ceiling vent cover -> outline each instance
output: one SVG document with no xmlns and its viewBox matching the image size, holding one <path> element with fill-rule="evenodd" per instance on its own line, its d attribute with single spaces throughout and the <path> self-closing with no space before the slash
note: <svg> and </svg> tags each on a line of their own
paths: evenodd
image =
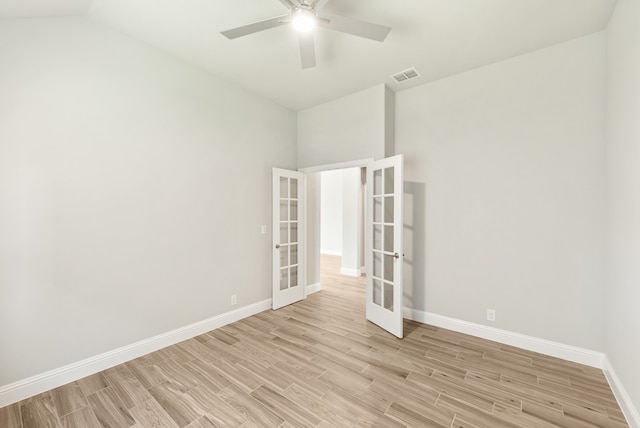
<svg viewBox="0 0 640 428">
<path fill-rule="evenodd" d="M 420 75 L 417 70 L 413 67 L 395 74 L 391 76 L 394 80 L 394 81 L 398 83 L 402 83 L 415 78 L 419 77 Z"/>
</svg>

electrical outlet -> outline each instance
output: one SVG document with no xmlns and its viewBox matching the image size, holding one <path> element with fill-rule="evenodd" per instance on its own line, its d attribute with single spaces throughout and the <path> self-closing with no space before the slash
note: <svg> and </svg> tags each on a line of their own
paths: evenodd
<svg viewBox="0 0 640 428">
<path fill-rule="evenodd" d="M 235 294 L 231 296 L 231 306 L 233 306 L 237 304 L 237 294 L 236 296 Z"/>
<path fill-rule="evenodd" d="M 261 234 L 266 234 L 267 232 L 267 226 L 265 225 L 261 225 Z"/>
<path fill-rule="evenodd" d="M 489 321 L 495 322 L 495 320 L 496 314 L 494 309 L 487 309 L 486 314 L 486 319 Z"/>
</svg>

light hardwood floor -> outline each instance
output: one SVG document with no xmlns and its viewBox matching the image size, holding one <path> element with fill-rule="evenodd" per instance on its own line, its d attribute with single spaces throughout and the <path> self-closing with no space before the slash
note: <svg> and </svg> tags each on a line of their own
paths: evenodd
<svg viewBox="0 0 640 428">
<path fill-rule="evenodd" d="M 1 409 L 0 427 L 186 427 L 193 428 L 216 427 L 423 427 L 622 427 L 627 426 L 603 374 L 600 370 L 418 323 L 405 321 L 405 339 L 399 340 L 366 321 L 364 315 L 364 280 L 338 275 L 339 258 L 323 257 L 323 291 L 310 296 L 304 301 L 276 311 L 265 312 Z"/>
</svg>

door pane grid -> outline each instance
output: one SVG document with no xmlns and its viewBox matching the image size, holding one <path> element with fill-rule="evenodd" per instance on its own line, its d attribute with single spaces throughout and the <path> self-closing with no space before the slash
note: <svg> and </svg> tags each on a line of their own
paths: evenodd
<svg viewBox="0 0 640 428">
<path fill-rule="evenodd" d="M 367 296 L 366 315 L 367 319 L 400 338 L 403 336 L 402 311 L 402 216 L 403 180 L 403 155 L 399 155 L 373 162 L 367 168 L 367 221 L 366 225 L 367 267 Z"/>
<path fill-rule="evenodd" d="M 297 245 L 298 239 L 298 192 L 297 194 L 298 184 L 297 179 L 291 178 L 289 181 L 289 234 L 289 258 L 289 288 L 297 287 L 298 285 L 297 249 Z M 292 251 L 295 245 L 296 251 L 296 264 L 293 263 L 292 256 L 293 258 Z"/>
<path fill-rule="evenodd" d="M 372 299 L 374 304 L 393 312 L 394 270 L 394 205 L 394 167 L 378 169 L 373 171 L 373 195 L 372 232 L 373 270 L 372 274 L 373 288 Z"/>
<path fill-rule="evenodd" d="M 273 255 L 273 292 L 272 306 L 274 310 L 304 298 L 304 291 L 303 228 L 305 219 L 301 215 L 304 199 L 302 188 L 304 181 L 304 175 L 299 172 L 273 168 L 273 232 L 272 241 L 274 246 Z"/>
<path fill-rule="evenodd" d="M 280 179 L 280 245 L 280 290 L 283 291 L 298 286 L 298 224 L 299 212 L 297 186 L 297 179 L 282 177 Z"/>
<path fill-rule="evenodd" d="M 280 290 L 283 291 L 289 289 L 291 285 L 291 256 L 290 252 L 291 230 L 290 224 L 291 214 L 291 202 L 290 198 L 291 192 L 291 184 L 289 178 L 282 177 L 280 180 L 280 187 L 281 191 L 280 198 L 280 243 L 281 257 Z"/>
</svg>

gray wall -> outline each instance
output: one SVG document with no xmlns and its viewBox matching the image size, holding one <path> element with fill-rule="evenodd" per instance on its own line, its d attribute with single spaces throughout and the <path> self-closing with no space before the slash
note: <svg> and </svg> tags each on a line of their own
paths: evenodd
<svg viewBox="0 0 640 428">
<path fill-rule="evenodd" d="M 640 313 L 638 306 L 640 301 L 640 24 L 640 2 L 633 0 L 620 0 L 608 28 L 608 78 L 607 131 L 608 221 L 608 263 L 606 327 L 606 353 L 637 409 L 640 409 Z"/>
<path fill-rule="evenodd" d="M 362 235 L 363 224 L 363 186 L 361 180 L 361 168 L 350 168 L 325 171 L 321 173 L 322 188 L 321 207 L 321 223 L 320 228 L 321 240 L 320 253 L 341 256 L 341 273 L 360 277 L 362 267 L 364 239 Z"/>
<path fill-rule="evenodd" d="M 297 159 L 299 168 L 322 166 L 370 158 L 380 159 L 385 157 L 385 153 L 393 148 L 393 140 L 390 136 L 394 121 L 391 113 L 395 97 L 385 85 L 378 85 L 368 89 L 298 112 L 298 130 Z M 319 232 L 312 223 L 307 225 L 307 272 L 314 272 L 307 275 L 308 284 L 319 282 L 320 256 L 319 258 L 320 237 L 314 242 L 310 237 Z M 314 209 L 310 203 L 307 207 L 307 216 L 320 217 L 320 203 Z M 320 197 L 320 185 L 314 181 L 307 186 L 314 192 L 318 193 L 313 196 Z"/>
<path fill-rule="evenodd" d="M 604 350 L 604 323 L 605 163 L 605 85 L 606 43 L 602 32 L 395 94 L 395 152 L 405 154 L 405 304 L 416 309 L 595 350 Z M 375 99 L 382 107 L 392 104 L 393 98 L 379 100 L 377 87 L 298 113 L 298 159 L 305 167 L 314 158 L 314 165 L 351 160 L 378 154 L 380 138 L 370 138 L 370 148 L 365 147 L 366 133 L 357 134 L 352 122 L 344 126 L 343 111 L 367 112 Z M 496 309 L 496 323 L 485 321 L 486 308 Z"/>
<path fill-rule="evenodd" d="M 307 243 L 306 248 L 306 272 L 307 280 L 306 285 L 314 285 L 320 283 L 320 241 L 321 243 L 320 230 L 321 220 L 320 213 L 322 184 L 321 181 L 321 173 L 311 173 L 305 175 L 306 191 L 305 198 L 306 196 L 306 239 Z"/>
<path fill-rule="evenodd" d="M 342 170 L 342 214 L 343 218 L 342 223 L 342 247 L 341 272 L 348 275 L 355 276 L 360 276 L 362 264 L 363 252 L 364 240 L 362 233 L 363 192 L 361 180 L 361 168 L 349 168 Z"/>
<path fill-rule="evenodd" d="M 324 171 L 320 173 L 321 178 L 320 227 L 320 253 L 325 254 L 337 255 L 342 256 L 343 248 L 343 170 L 338 170 Z"/>
<path fill-rule="evenodd" d="M 308 109 L 298 112 L 298 167 L 303 168 L 322 165 L 326 165 L 373 157 L 377 159 L 385 158 L 385 103 L 386 85 L 378 85 L 369 89 Z"/>
<path fill-rule="evenodd" d="M 81 19 L 5 20 L 0 27 L 0 298 L 0 386 L 229 311 L 231 294 L 238 295 L 238 308 L 271 297 L 270 235 L 260 235 L 260 224 L 271 225 L 271 167 L 296 168 L 296 114 L 185 65 L 131 39 Z"/>
<path fill-rule="evenodd" d="M 600 33 L 397 93 L 396 151 L 405 155 L 405 225 L 405 304 L 416 309 L 596 350 L 603 350 L 604 212 L 604 165 L 605 35 Z M 485 320 L 486 308 L 496 309 L 497 319 L 493 324 Z"/>
</svg>

